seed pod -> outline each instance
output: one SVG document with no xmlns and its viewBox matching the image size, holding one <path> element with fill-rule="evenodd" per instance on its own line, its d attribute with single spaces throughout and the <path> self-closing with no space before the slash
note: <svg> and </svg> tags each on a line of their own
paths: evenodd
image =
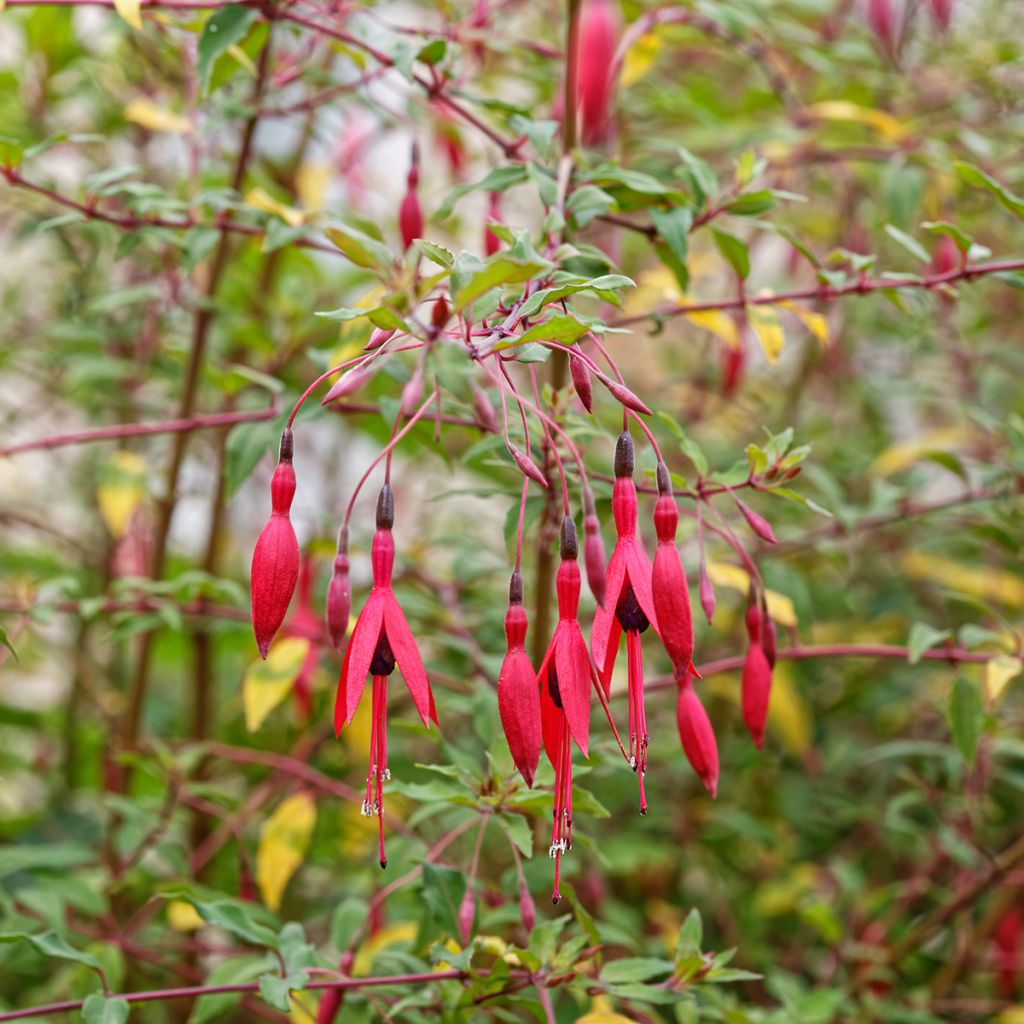
<svg viewBox="0 0 1024 1024">
<path fill-rule="evenodd" d="M 699 570 L 699 597 L 703 612 L 709 625 L 711 625 L 716 605 L 716 599 L 713 585 L 708 574 L 705 560 L 702 555 Z"/>
<path fill-rule="evenodd" d="M 584 493 L 584 562 L 588 585 L 598 605 L 603 607 L 607 582 L 607 560 L 603 541 L 591 491 L 588 486 Z"/>
<path fill-rule="evenodd" d="M 376 368 L 376 364 L 370 364 L 365 361 L 346 370 L 330 389 L 322 400 L 322 405 L 326 405 L 333 401 L 353 394 L 365 385 L 374 375 Z"/>
<path fill-rule="evenodd" d="M 458 909 L 457 922 L 463 946 L 468 946 L 472 933 L 472 928 L 476 913 L 476 902 L 473 888 L 471 884 L 467 884 L 465 892 Z"/>
<path fill-rule="evenodd" d="M 285 618 L 299 575 L 299 549 L 289 513 L 296 487 L 296 478 L 292 464 L 293 440 L 291 428 L 285 428 L 281 438 L 279 460 L 271 482 L 272 512 L 257 541 L 253 555 L 251 573 L 252 617 L 254 632 L 261 657 L 265 659 L 271 643 Z"/>
<path fill-rule="evenodd" d="M 528 457 L 513 444 L 509 443 L 508 449 L 520 471 L 525 475 L 545 488 L 548 488 L 548 482 L 541 471 L 532 460 Z"/>
<path fill-rule="evenodd" d="M 343 525 L 339 530 L 336 556 L 333 565 L 333 574 L 328 586 L 326 604 L 326 620 L 329 637 L 334 648 L 340 652 L 347 632 L 351 606 L 351 587 L 349 578 L 348 529 Z"/>
<path fill-rule="evenodd" d="M 568 358 L 571 377 L 575 391 L 585 409 L 592 413 L 593 399 L 593 392 L 589 369 L 581 354 L 573 354 L 581 352 L 578 344 L 574 344 Z"/>
<path fill-rule="evenodd" d="M 395 333 L 395 329 L 387 329 L 375 328 L 371 334 L 370 338 L 364 347 L 364 351 L 374 351 L 382 347 Z"/>
<path fill-rule="evenodd" d="M 602 374 L 597 374 L 598 378 L 614 397 L 625 407 L 646 416 L 652 415 L 651 410 L 628 388 Z"/>
<path fill-rule="evenodd" d="M 419 200 L 417 188 L 419 179 L 418 160 L 418 147 L 414 144 L 412 152 L 412 161 L 407 180 L 407 190 L 400 207 L 399 216 L 399 227 L 403 243 L 404 249 L 408 250 L 415 239 L 422 237 L 423 231 L 423 215 Z"/>
<path fill-rule="evenodd" d="M 565 112 L 567 116 L 580 116 L 582 141 L 588 145 L 597 145 L 607 140 L 611 132 L 611 112 L 614 88 L 613 70 L 615 52 L 619 30 L 617 10 L 612 0 L 586 0 L 581 13 L 578 41 L 576 95 L 576 110 Z"/>
<path fill-rule="evenodd" d="M 748 505 L 734 495 L 737 506 L 748 524 L 756 535 L 763 540 L 773 544 L 778 543 L 768 522 Z"/>
<path fill-rule="evenodd" d="M 712 797 L 716 796 L 719 773 L 719 762 L 716 738 L 708 716 L 689 678 L 685 676 L 679 690 L 677 706 L 677 723 L 683 748 L 688 760 Z"/>
<path fill-rule="evenodd" d="M 500 432 L 494 409 L 486 393 L 474 383 L 473 390 L 473 404 L 475 416 L 482 427 L 489 433 L 496 434 Z"/>
<path fill-rule="evenodd" d="M 771 686 L 771 668 L 764 652 L 758 644 L 752 644 L 748 649 L 742 675 L 742 708 L 744 721 L 758 749 L 762 751 L 764 744 L 764 735 L 769 705 Z"/>
<path fill-rule="evenodd" d="M 486 225 L 484 233 L 484 251 L 486 256 L 494 256 L 501 248 L 501 239 Z M 500 209 L 500 193 L 493 192 L 489 194 L 488 221 L 493 222 L 500 222 L 501 218 Z"/>
</svg>

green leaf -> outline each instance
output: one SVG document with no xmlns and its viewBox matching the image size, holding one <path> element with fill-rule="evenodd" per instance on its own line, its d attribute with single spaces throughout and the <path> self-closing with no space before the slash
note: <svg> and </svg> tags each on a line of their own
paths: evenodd
<svg viewBox="0 0 1024 1024">
<path fill-rule="evenodd" d="M 735 216 L 757 216 L 775 208 L 779 192 L 770 190 L 758 190 L 742 194 L 727 203 L 722 209 Z"/>
<path fill-rule="evenodd" d="M 440 266 L 448 270 L 452 269 L 454 262 L 454 254 L 448 249 L 440 245 L 424 239 L 417 239 L 414 243 L 424 255 Z"/>
<path fill-rule="evenodd" d="M 699 955 L 701 951 L 703 939 L 703 927 L 700 913 L 696 908 L 692 908 L 681 926 L 676 946 L 675 957 L 677 964 L 682 960 Z"/>
<path fill-rule="evenodd" d="M 435 65 L 441 62 L 444 58 L 447 51 L 447 42 L 443 39 L 434 39 L 421 48 L 417 55 L 417 59 L 423 63 L 430 65 Z"/>
<path fill-rule="evenodd" d="M 953 167 L 966 183 L 984 188 L 994 195 L 1005 208 L 1019 217 L 1024 218 L 1024 200 L 1010 191 L 979 168 L 969 163 L 955 161 Z"/>
<path fill-rule="evenodd" d="M 368 906 L 365 900 L 357 897 L 348 897 L 339 904 L 332 915 L 330 933 L 332 945 L 340 952 L 346 951 L 366 918 Z"/>
<path fill-rule="evenodd" d="M 979 688 L 962 676 L 958 676 L 954 682 L 948 706 L 948 716 L 952 738 L 968 765 L 973 764 L 978 741 L 982 732 L 984 721 L 984 712 L 981 694 Z"/>
<path fill-rule="evenodd" d="M 963 253 L 967 253 L 974 243 L 973 238 L 956 225 L 945 221 L 925 221 L 920 226 L 933 234 L 944 235 L 953 239 L 959 250 Z"/>
<path fill-rule="evenodd" d="M 325 233 L 334 245 L 353 263 L 366 269 L 381 270 L 392 262 L 392 256 L 386 245 L 361 231 L 347 225 L 333 225 L 324 229 Z"/>
<path fill-rule="evenodd" d="M 740 278 L 745 279 L 749 276 L 750 268 L 748 247 L 744 242 L 734 236 L 716 229 L 712 229 L 712 235 L 716 245 L 721 254 Z"/>
<path fill-rule="evenodd" d="M 460 311 L 494 287 L 525 282 L 551 265 L 547 262 L 540 259 L 523 261 L 515 258 L 508 252 L 496 254 L 486 261 L 482 268 L 464 280 L 453 294 L 453 301 L 456 309 Z"/>
<path fill-rule="evenodd" d="M 940 630 L 923 623 L 915 623 L 911 628 L 907 644 L 908 650 L 907 658 L 909 664 L 913 665 L 920 661 L 925 651 L 933 647 L 953 635 L 949 629 Z"/>
<path fill-rule="evenodd" d="M 680 448 L 695 467 L 699 476 L 703 477 L 707 475 L 709 470 L 709 463 L 702 449 L 697 443 L 687 436 L 677 421 L 666 413 L 658 411 L 658 416 L 675 436 Z"/>
<path fill-rule="evenodd" d="M 17 140 L 5 135 L 0 135 L 0 166 L 7 168 L 16 168 L 21 164 L 24 154 L 23 147 Z"/>
<path fill-rule="evenodd" d="M 458 910 L 466 890 L 466 878 L 463 872 L 434 864 L 425 862 L 423 866 L 422 887 L 423 900 L 441 934 L 448 935 L 459 935 Z"/>
<path fill-rule="evenodd" d="M 272 920 L 268 912 L 258 905 L 247 901 L 230 899 L 204 900 L 187 891 L 180 892 L 172 890 L 167 895 L 185 900 L 190 903 L 204 920 L 251 944 L 274 949 L 278 948 L 278 935 L 266 922 Z"/>
<path fill-rule="evenodd" d="M 693 213 L 688 207 L 677 207 L 667 210 L 652 207 L 649 211 L 650 218 L 659 236 L 668 246 L 670 251 L 684 265 L 688 255 L 689 235 L 693 222 Z"/>
<path fill-rule="evenodd" d="M 615 207 L 615 199 L 601 188 L 591 184 L 585 184 L 574 190 L 569 196 L 566 203 L 566 209 L 572 216 L 579 229 L 585 227 L 595 219 L 608 213 Z"/>
<path fill-rule="evenodd" d="M 242 984 L 251 982 L 274 967 L 276 963 L 269 955 L 233 957 L 216 964 L 204 980 L 208 986 Z M 188 1020 L 188 1024 L 204 1024 L 218 1017 L 226 1010 L 238 1005 L 242 995 L 238 993 L 220 993 L 201 997 L 197 1000 Z"/>
<path fill-rule="evenodd" d="M 14 932 L 0 933 L 0 943 L 11 943 L 21 941 L 28 942 L 41 954 L 48 957 L 76 962 L 97 972 L 102 974 L 102 967 L 98 960 L 90 954 L 73 948 L 59 935 L 54 930 L 38 934 L 33 934 L 22 932 Z"/>
<path fill-rule="evenodd" d="M 118 998 L 108 998 L 99 993 L 93 993 L 86 998 L 82 1006 L 82 1019 L 85 1024 L 123 1024 L 128 1019 L 130 1011 L 130 1005 L 126 1000 Z"/>
<path fill-rule="evenodd" d="M 670 961 L 658 958 L 650 958 L 637 957 L 633 958 L 624 958 L 608 963 L 602 968 L 600 976 L 602 980 L 608 983 L 643 982 L 668 975 L 673 970 L 673 965 Z"/>
<path fill-rule="evenodd" d="M 242 40 L 257 17 L 257 10 L 233 4 L 216 10 L 206 22 L 198 42 L 197 68 L 201 95 L 207 94 L 214 65 L 223 53 Z"/>
<path fill-rule="evenodd" d="M 0 625 L 0 644 L 8 649 L 14 658 L 19 661 L 18 655 L 16 650 L 8 635 L 7 631 Z"/>
<path fill-rule="evenodd" d="M 531 857 L 533 853 L 533 832 L 529 820 L 520 814 L 500 814 L 497 818 L 498 822 L 506 833 L 511 841 L 525 857 Z"/>
<path fill-rule="evenodd" d="M 684 175 L 699 205 L 703 205 L 718 192 L 718 182 L 715 173 L 707 163 L 683 147 L 679 147 L 678 152 L 684 166 Z"/>
<path fill-rule="evenodd" d="M 929 263 L 931 258 L 926 249 L 915 239 L 892 224 L 887 224 L 884 229 L 887 234 L 917 259 L 924 263 Z"/>
<path fill-rule="evenodd" d="M 527 178 L 527 170 L 523 164 L 513 164 L 494 169 L 478 182 L 458 186 L 451 191 L 431 220 L 442 221 L 450 217 L 458 200 L 464 196 L 475 191 L 503 192 L 514 185 L 524 182 Z"/>
<path fill-rule="evenodd" d="M 284 978 L 271 974 L 264 974 L 259 977 L 258 981 L 260 994 L 264 1001 L 273 1008 L 285 1012 L 289 1012 L 291 1008 L 291 991 L 302 986 L 294 986 L 294 979 L 290 976 Z"/>
<path fill-rule="evenodd" d="M 590 330 L 588 325 L 569 315 L 556 315 L 540 323 L 536 324 L 519 337 L 504 340 L 494 346 L 496 350 L 522 345 L 535 341 L 553 341 L 568 345 Z"/>
</svg>

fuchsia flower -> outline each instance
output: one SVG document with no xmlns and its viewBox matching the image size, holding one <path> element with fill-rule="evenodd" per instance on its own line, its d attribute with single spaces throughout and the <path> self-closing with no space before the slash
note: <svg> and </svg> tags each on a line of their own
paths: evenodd
<svg viewBox="0 0 1024 1024">
<path fill-rule="evenodd" d="M 691 670 L 694 647 L 693 619 L 687 580 L 675 542 L 679 516 L 672 492 L 670 476 L 665 463 L 659 463 L 657 469 L 657 482 L 659 494 L 654 511 L 654 522 L 658 541 L 652 569 L 652 599 L 660 629 L 661 640 L 672 662 L 675 677 L 678 681 Z"/>
<path fill-rule="evenodd" d="M 394 498 L 390 486 L 385 483 L 379 495 L 376 514 L 376 529 L 371 548 L 373 587 L 356 623 L 342 662 L 334 719 L 336 736 L 353 720 L 369 674 L 373 679 L 373 705 L 367 789 L 361 812 L 368 817 L 378 816 L 380 820 L 380 864 L 386 866 L 383 836 L 383 782 L 390 777 L 387 760 L 386 716 L 387 682 L 397 663 L 424 725 L 437 721 L 435 705 L 424 666 L 411 630 L 391 588 L 391 578 L 395 553 L 392 529 L 394 518 Z"/>
<path fill-rule="evenodd" d="M 775 640 L 774 627 L 767 615 L 766 609 L 751 600 L 746 613 L 746 624 L 750 643 L 745 660 L 742 677 L 742 709 L 744 721 L 758 749 L 763 749 L 765 729 L 769 706 L 775 650 Z"/>
<path fill-rule="evenodd" d="M 555 877 L 552 900 L 555 904 L 560 900 L 559 886 L 560 856 L 572 847 L 572 782 L 571 741 L 575 742 L 584 757 L 588 757 L 591 685 L 596 687 L 607 712 L 607 707 L 596 668 L 585 643 L 578 620 L 578 607 L 581 588 L 581 575 L 577 564 L 578 546 L 576 527 L 571 517 L 565 516 L 561 529 L 561 563 L 555 577 L 559 620 L 536 677 L 536 684 L 540 690 L 541 727 L 544 749 L 555 771 L 555 798 L 550 855 L 555 861 Z"/>
<path fill-rule="evenodd" d="M 682 745 L 688 760 L 712 797 L 716 795 L 719 772 L 719 764 L 716 738 L 708 716 L 693 686 L 689 675 L 685 673 L 680 682 L 677 705 L 677 723 Z"/>
<path fill-rule="evenodd" d="M 416 239 L 422 237 L 423 231 L 423 216 L 418 194 L 419 171 L 418 162 L 418 148 L 414 145 L 412 152 L 412 159 L 407 178 L 407 190 L 401 204 L 399 212 L 399 227 L 402 238 L 404 250 L 408 250 Z"/>
<path fill-rule="evenodd" d="M 298 579 L 300 559 L 298 545 L 289 514 L 296 487 L 296 478 L 292 463 L 294 444 L 291 429 L 285 428 L 280 441 L 279 460 L 271 481 L 272 514 L 260 534 L 254 550 L 251 569 L 251 607 L 254 632 L 261 658 L 266 658 L 270 645 L 284 620 Z"/>
<path fill-rule="evenodd" d="M 511 577 L 509 589 L 509 606 L 505 619 L 507 650 L 498 678 L 498 705 L 503 728 L 514 762 L 529 787 L 532 787 L 541 747 L 541 708 L 536 675 L 524 647 L 528 621 L 523 605 L 523 583 L 521 574 L 516 570 Z"/>
<path fill-rule="evenodd" d="M 588 145 L 596 145 L 608 140 L 612 127 L 611 112 L 614 88 L 613 67 L 619 29 L 619 20 L 614 0 L 585 0 L 580 17 L 577 49 L 576 102 L 580 119 L 582 141 Z M 569 117 L 577 112 L 571 110 Z"/>
<path fill-rule="evenodd" d="M 648 739 L 644 702 L 643 662 L 640 636 L 650 625 L 660 634 L 651 583 L 652 567 L 636 534 L 637 514 L 637 496 L 633 480 L 634 456 L 633 442 L 628 432 L 622 432 L 617 442 L 614 465 L 615 478 L 612 497 L 612 508 L 617 534 L 617 541 L 608 565 L 604 605 L 597 607 L 591 635 L 591 646 L 605 695 L 609 695 L 611 678 L 622 632 L 626 632 L 628 665 L 629 757 L 631 765 L 638 774 L 640 789 L 640 812 L 645 815 L 647 807 L 643 778 L 646 771 Z"/>
</svg>

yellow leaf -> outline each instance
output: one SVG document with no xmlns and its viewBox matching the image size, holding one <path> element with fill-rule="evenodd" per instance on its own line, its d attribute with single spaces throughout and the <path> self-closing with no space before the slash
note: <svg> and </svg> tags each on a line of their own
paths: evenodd
<svg viewBox="0 0 1024 1024">
<path fill-rule="evenodd" d="M 778 303 L 778 307 L 794 313 L 824 348 L 828 345 L 829 339 L 827 318 L 821 314 L 810 310 L 791 300 L 785 300 Z"/>
<path fill-rule="evenodd" d="M 418 935 L 418 925 L 411 920 L 387 925 L 377 931 L 361 944 L 354 959 L 351 973 L 353 977 L 365 977 L 371 973 L 374 956 L 382 950 L 403 942 L 414 943 Z"/>
<path fill-rule="evenodd" d="M 737 350 L 740 345 L 740 335 L 735 319 L 722 311 L 707 310 L 705 311 L 695 311 L 684 314 L 685 318 L 697 326 L 710 332 L 728 345 L 732 350 Z"/>
<path fill-rule="evenodd" d="M 809 706 L 800 694 L 794 682 L 788 665 L 781 663 L 774 669 L 768 723 L 777 734 L 787 751 L 795 756 L 802 756 L 810 748 L 812 736 L 812 716 Z"/>
<path fill-rule="evenodd" d="M 729 563 L 707 561 L 708 575 L 714 585 L 747 593 L 750 588 L 750 578 L 742 568 Z M 779 625 L 789 628 L 795 628 L 798 620 L 792 600 L 788 596 L 772 590 L 766 590 L 766 601 L 769 614 Z"/>
<path fill-rule="evenodd" d="M 662 41 L 652 33 L 646 33 L 635 40 L 626 53 L 623 61 L 620 80 L 623 87 L 629 87 L 643 78 L 652 68 L 662 48 Z"/>
<path fill-rule="evenodd" d="M 192 904 L 182 900 L 174 900 L 167 904 L 167 916 L 169 925 L 173 930 L 181 932 L 193 931 L 203 926 L 203 920 Z"/>
<path fill-rule="evenodd" d="M 462 952 L 462 947 L 450 936 L 444 940 L 443 946 L 446 950 L 456 955 Z M 436 963 L 433 969 L 435 973 L 448 971 L 453 969 L 452 965 L 448 962 L 443 960 Z"/>
<path fill-rule="evenodd" d="M 305 220 L 305 215 L 302 211 L 282 203 L 275 199 L 259 186 L 250 190 L 245 197 L 245 204 L 278 217 L 294 228 L 303 224 Z"/>
<path fill-rule="evenodd" d="M 242 48 L 236 44 L 229 47 L 227 53 L 235 60 L 254 78 L 258 76 L 258 69 L 256 64 Z"/>
<path fill-rule="evenodd" d="M 935 429 L 916 439 L 892 445 L 875 458 L 869 468 L 871 474 L 880 477 L 887 477 L 909 466 L 928 453 L 933 451 L 952 452 L 966 444 L 971 439 L 971 433 L 962 427 Z"/>
<path fill-rule="evenodd" d="M 1024 1005 L 1019 1005 L 1006 1008 L 999 1013 L 994 1019 L 993 1024 L 1024 1024 Z"/>
<path fill-rule="evenodd" d="M 133 28 L 138 31 L 142 31 L 141 10 L 141 0 L 114 0 L 114 7 L 118 15 Z"/>
<path fill-rule="evenodd" d="M 317 211 L 323 209 L 326 190 L 332 177 L 332 170 L 329 164 L 323 163 L 303 163 L 296 174 L 296 191 L 304 208 L 310 211 Z"/>
<path fill-rule="evenodd" d="M 148 466 L 142 457 L 134 453 L 123 451 L 115 454 L 111 460 L 101 471 L 97 497 L 100 513 L 111 535 L 119 540 L 127 531 L 137 509 L 147 492 Z"/>
<path fill-rule="evenodd" d="M 1010 681 L 1020 674 L 1024 666 L 1019 659 L 1005 655 L 998 655 L 985 664 L 984 687 L 989 700 L 998 702 Z"/>
<path fill-rule="evenodd" d="M 311 838 L 316 820 L 316 809 L 313 797 L 306 793 L 298 793 L 284 800 L 262 826 L 256 860 L 256 881 L 263 900 L 267 907 L 275 911 L 279 909 L 285 887 L 303 860 Z"/>
<path fill-rule="evenodd" d="M 769 363 L 775 364 L 783 348 L 785 337 L 777 311 L 766 305 L 749 305 L 746 310 L 748 319 Z"/>
<path fill-rule="evenodd" d="M 304 638 L 288 637 L 276 641 L 272 646 L 265 661 L 258 658 L 251 663 L 245 674 L 243 682 L 243 703 L 247 730 L 251 732 L 257 730 L 270 712 L 279 704 L 290 691 L 309 651 L 310 641 Z"/>
<path fill-rule="evenodd" d="M 177 134 L 185 134 L 192 131 L 192 125 L 188 118 L 164 109 L 158 106 L 147 98 L 141 97 L 134 100 L 125 107 L 124 116 L 127 120 L 140 125 L 150 131 Z"/>
<path fill-rule="evenodd" d="M 824 101 L 812 105 L 806 110 L 811 116 L 826 120 L 860 123 L 873 128 L 886 138 L 895 141 L 903 139 L 908 132 L 897 118 L 887 112 L 862 106 L 848 101 Z"/>
<path fill-rule="evenodd" d="M 957 591 L 998 603 L 1018 607 L 1024 607 L 1024 579 L 1008 571 L 994 568 L 976 568 L 937 556 L 918 551 L 912 551 L 904 556 L 901 563 L 903 571 L 912 578 L 927 580 Z"/>
<path fill-rule="evenodd" d="M 576 1024 L 636 1024 L 635 1020 L 610 1010 L 611 1009 L 603 1009 L 592 1010 L 582 1017 L 577 1018 Z M 593 1005 L 610 1005 L 605 997 L 597 996 L 593 1001 Z"/>
</svg>

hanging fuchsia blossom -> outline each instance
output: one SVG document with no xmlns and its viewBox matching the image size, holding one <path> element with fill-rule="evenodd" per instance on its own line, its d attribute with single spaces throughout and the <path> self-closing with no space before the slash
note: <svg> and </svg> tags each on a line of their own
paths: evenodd
<svg viewBox="0 0 1024 1024">
<path fill-rule="evenodd" d="M 380 819 L 379 838 L 381 868 L 386 866 L 383 835 L 383 782 L 390 777 L 387 759 L 386 708 L 388 678 L 396 666 L 400 669 L 424 725 L 437 720 L 433 697 L 424 666 L 411 630 L 391 588 L 391 579 L 395 551 L 392 530 L 394 519 L 394 498 L 390 486 L 385 483 L 379 495 L 376 514 L 376 529 L 371 548 L 373 587 L 355 625 L 342 663 L 334 719 L 336 734 L 352 722 L 369 674 L 373 680 L 373 698 L 369 770 L 362 814 Z"/>
<path fill-rule="evenodd" d="M 407 178 L 407 189 L 402 201 L 399 212 L 399 227 L 402 238 L 404 249 L 408 250 L 416 239 L 422 237 L 423 231 L 423 215 L 418 194 L 419 173 L 418 158 L 418 147 L 413 146 L 411 164 Z"/>
<path fill-rule="evenodd" d="M 541 710 L 536 675 L 524 647 L 528 621 L 523 605 L 523 581 L 518 569 L 511 577 L 509 589 L 509 605 L 505 619 L 507 650 L 498 678 L 498 705 L 503 728 L 514 762 L 528 786 L 532 787 L 541 747 Z"/>
<path fill-rule="evenodd" d="M 577 46 L 577 73 L 575 93 L 580 120 L 582 141 L 588 145 L 597 145 L 608 140 L 611 133 L 614 84 L 613 71 L 615 52 L 619 30 L 619 20 L 614 0 L 584 0 L 580 18 Z"/>
<path fill-rule="evenodd" d="M 774 654 L 774 628 L 768 619 L 766 611 L 751 599 L 746 615 L 746 623 L 750 644 L 745 659 L 742 677 L 742 708 L 744 721 L 758 749 L 763 749 L 765 730 L 770 700 Z M 766 638 L 769 644 L 771 658 L 765 648 Z"/>
<path fill-rule="evenodd" d="M 719 772 L 719 762 L 716 738 L 708 716 L 693 686 L 690 675 L 686 674 L 680 680 L 677 705 L 677 723 L 682 745 L 688 760 L 712 797 L 716 795 Z"/>
</svg>

